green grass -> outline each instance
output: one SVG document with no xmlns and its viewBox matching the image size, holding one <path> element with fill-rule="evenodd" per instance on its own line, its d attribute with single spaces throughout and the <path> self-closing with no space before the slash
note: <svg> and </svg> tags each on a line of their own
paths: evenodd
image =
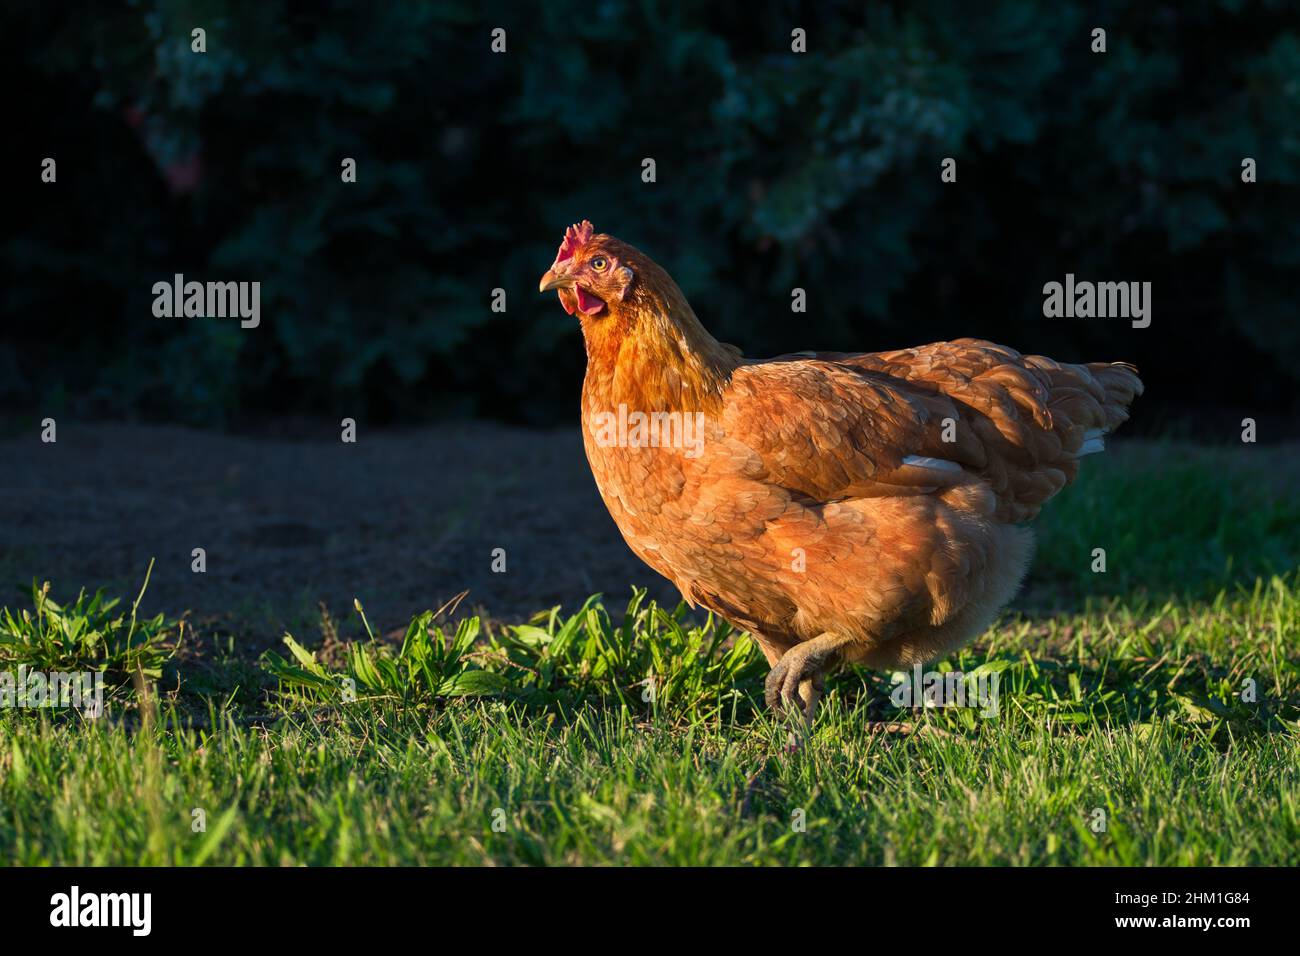
<svg viewBox="0 0 1300 956">
<path fill-rule="evenodd" d="M 1066 596 L 1139 594 L 1212 596 L 1229 583 L 1289 572 L 1300 565 L 1300 499 L 1294 494 L 1300 475 L 1295 449 L 1250 446 L 1207 448 L 1170 442 L 1123 445 L 1116 452 L 1088 460 L 1079 481 L 1049 502 L 1034 525 L 1040 544 L 1032 572 L 1042 591 L 1053 584 Z M 1092 552 L 1097 547 L 1106 551 L 1106 573 L 1094 573 Z"/>
<path fill-rule="evenodd" d="M 0 864 L 899 864 L 1295 865 L 1300 859 L 1300 537 L 1293 507 L 1242 472 L 1228 474 L 1217 453 L 1165 448 L 1151 458 L 1162 468 L 1102 467 L 1070 491 L 1043 527 L 1039 600 L 1022 601 L 974 645 L 931 667 L 998 675 L 999 714 L 983 719 L 971 708 L 895 709 L 891 675 L 852 670 L 833 680 L 814 733 L 799 750 L 789 748 L 791 729 L 761 708 L 764 661 L 750 640 L 715 619 L 653 605 L 639 591 L 622 607 L 591 599 L 568 615 L 552 610 L 519 627 L 431 612 L 416 617 L 401 642 L 339 642 L 328 619 L 323 642 L 285 635 L 284 651 L 250 659 L 224 639 L 175 655 L 179 626 L 161 617 L 140 623 L 97 596 L 60 608 L 38 587 L 31 608 L 4 612 L 0 670 L 23 664 L 160 674 L 158 695 L 119 688 L 102 720 L 53 709 L 0 711 Z M 1108 547 L 1108 574 L 1080 573 L 1070 553 L 1088 565 L 1095 545 Z"/>
</svg>

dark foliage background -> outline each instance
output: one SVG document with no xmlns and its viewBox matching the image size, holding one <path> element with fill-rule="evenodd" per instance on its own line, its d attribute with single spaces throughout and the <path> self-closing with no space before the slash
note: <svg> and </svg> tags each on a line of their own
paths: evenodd
<svg viewBox="0 0 1300 956">
<path fill-rule="evenodd" d="M 1300 331 L 1293 319 L 1300 251 L 1300 29 L 1291 3 L 1277 2 L 734 3 L 562 2 L 484 10 L 479 3 L 140 3 L 6 5 L 4 37 L 25 82 L 12 88 L 19 162 L 4 260 L 0 396 L 10 410 L 239 425 L 269 414 L 352 415 L 377 423 L 471 414 L 535 423 L 572 422 L 584 359 L 574 321 L 535 287 L 567 223 L 584 217 L 643 248 L 672 272 L 711 331 L 755 356 L 808 348 L 881 349 L 960 335 L 980 335 L 1066 360 L 1133 359 L 1149 382 L 1138 428 L 1235 435 L 1239 413 L 1258 417 L 1263 439 L 1293 428 Z M 1070 272 L 1081 279 L 1153 282 L 1153 326 L 1138 331 L 1122 320 L 1043 319 L 1041 286 Z M 154 318 L 151 285 L 179 271 L 189 278 L 262 282 L 262 327 L 243 331 L 236 320 Z M 790 314 L 790 287 L 808 289 L 809 313 Z M 57 185 L 39 183 L 42 157 L 58 159 Z M 1107 28 L 1109 52 L 1089 52 L 1092 27 Z M 942 157 L 958 159 L 958 183 L 940 183 Z M 208 53 L 190 53 L 190 29 L 206 28 Z M 1242 157 L 1258 160 L 1259 183 L 1241 183 Z M 507 29 L 508 53 L 490 53 L 490 30 Z M 790 53 L 792 28 L 807 30 L 809 53 Z M 357 159 L 358 183 L 340 182 L 341 158 Z M 656 159 L 658 182 L 641 182 L 642 158 Z M 507 290 L 507 312 L 490 311 L 492 288 Z"/>
</svg>

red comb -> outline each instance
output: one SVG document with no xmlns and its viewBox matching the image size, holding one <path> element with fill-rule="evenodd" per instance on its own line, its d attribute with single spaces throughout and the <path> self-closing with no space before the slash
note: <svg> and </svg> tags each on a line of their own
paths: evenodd
<svg viewBox="0 0 1300 956">
<path fill-rule="evenodd" d="M 588 220 L 584 220 L 579 224 L 572 225 L 566 230 L 564 238 L 559 248 L 554 265 L 572 258 L 585 243 L 590 240 L 594 232 L 592 224 Z"/>
</svg>

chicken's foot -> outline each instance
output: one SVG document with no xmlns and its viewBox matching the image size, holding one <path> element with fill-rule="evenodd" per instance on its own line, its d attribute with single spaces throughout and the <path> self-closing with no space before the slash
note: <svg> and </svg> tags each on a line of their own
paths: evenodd
<svg viewBox="0 0 1300 956">
<path fill-rule="evenodd" d="M 819 700 L 824 689 L 824 671 L 837 661 L 840 648 L 848 642 L 845 638 L 828 633 L 792 646 L 773 666 L 765 685 L 765 700 L 768 707 L 779 713 L 788 706 L 795 706 L 801 711 L 807 726 L 811 727 Z"/>
</svg>

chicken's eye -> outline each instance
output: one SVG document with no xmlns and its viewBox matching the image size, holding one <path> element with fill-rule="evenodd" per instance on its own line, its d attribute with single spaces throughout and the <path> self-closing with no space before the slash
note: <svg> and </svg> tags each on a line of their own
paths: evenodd
<svg viewBox="0 0 1300 956">
<path fill-rule="evenodd" d="M 593 270 L 600 272 L 605 270 L 608 265 L 608 260 L 602 256 L 598 256 L 591 260 L 590 264 Z"/>
</svg>

